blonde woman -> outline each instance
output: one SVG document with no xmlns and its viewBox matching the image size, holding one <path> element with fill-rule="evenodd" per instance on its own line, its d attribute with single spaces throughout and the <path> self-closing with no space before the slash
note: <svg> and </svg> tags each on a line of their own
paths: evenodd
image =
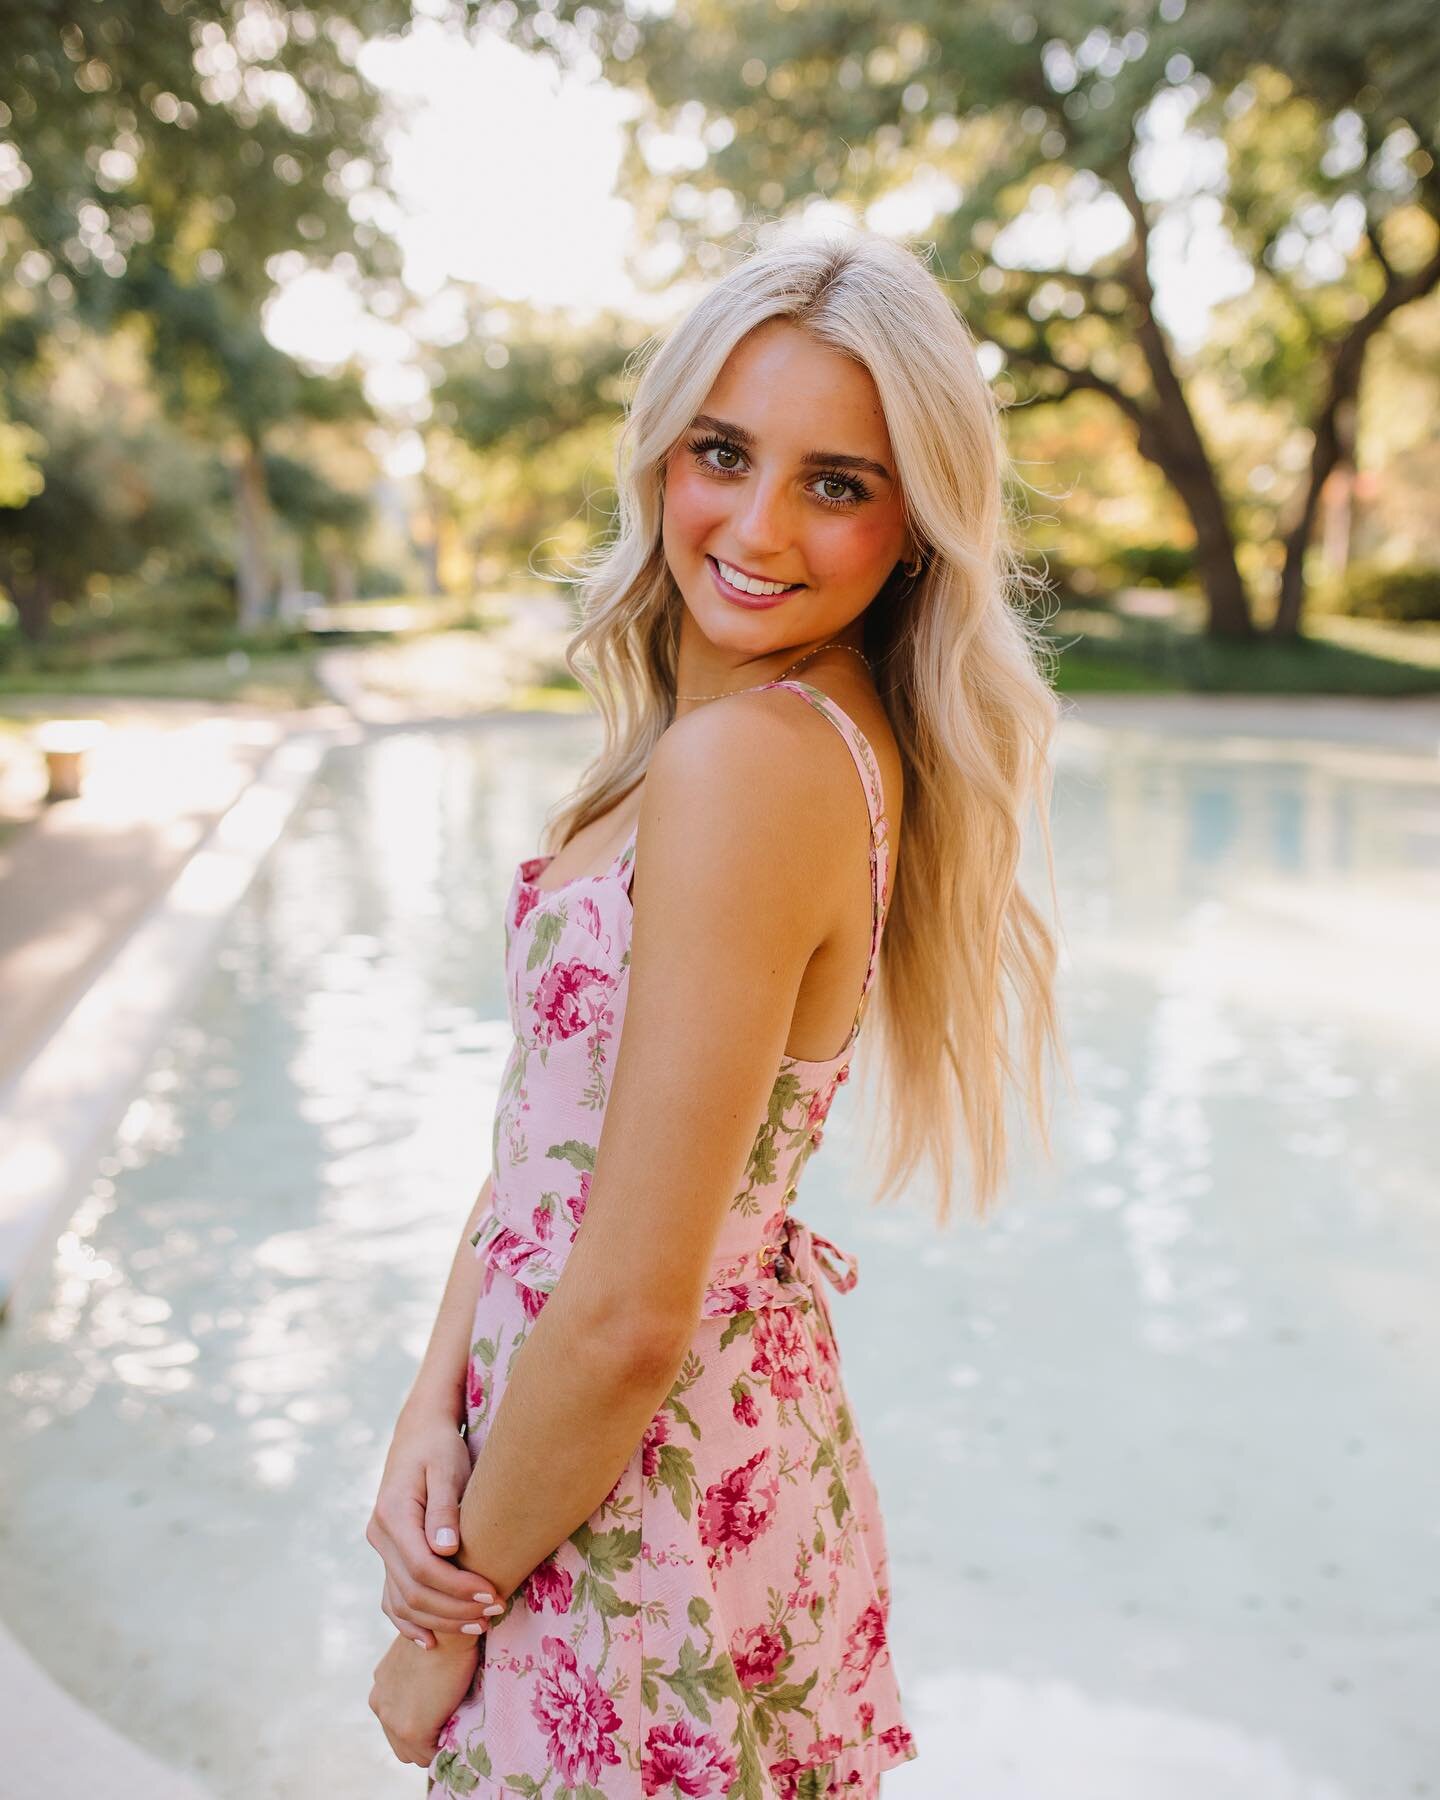
<svg viewBox="0 0 1440 1800">
<path fill-rule="evenodd" d="M 873 235 L 754 249 L 705 295 L 647 363 L 621 441 L 618 532 L 585 574 L 584 617 L 569 658 L 604 716 L 605 746 L 550 829 L 551 851 L 520 862 L 506 902 L 506 973 L 515 1038 L 494 1117 L 492 1172 L 467 1223 L 428 1351 L 400 1418 L 367 1536 L 387 1565 L 383 1608 L 399 1632 L 377 1668 L 370 1701 L 399 1759 L 425 1765 L 438 1795 L 874 1797 L 882 1772 L 916 1755 L 888 1645 L 890 1583 L 880 1503 L 842 1380 L 826 1285 L 853 1286 L 856 1263 L 799 1219 L 794 1201 L 867 1012 L 885 1075 L 886 1189 L 930 1159 L 944 1223 L 962 1118 L 975 1203 L 983 1208 L 1003 1174 L 1007 987 L 1019 997 L 1037 1118 L 1045 1041 L 1054 1039 L 1052 936 L 1015 882 L 1024 814 L 1038 800 L 1043 831 L 1055 706 L 1006 546 L 997 414 L 965 328 L 920 256 Z"/>
</svg>

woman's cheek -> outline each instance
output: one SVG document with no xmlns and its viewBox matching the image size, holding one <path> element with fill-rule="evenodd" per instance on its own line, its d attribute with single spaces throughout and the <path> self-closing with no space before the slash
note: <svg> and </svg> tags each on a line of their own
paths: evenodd
<svg viewBox="0 0 1440 1800">
<path fill-rule="evenodd" d="M 725 497 L 715 492 L 715 487 L 684 469 L 672 471 L 667 477 L 664 502 L 666 535 L 673 544 L 693 549 L 704 543 L 711 533 L 726 517 Z"/>
<path fill-rule="evenodd" d="M 817 584 L 832 588 L 874 588 L 883 580 L 899 556 L 903 538 L 903 527 L 898 519 L 867 517 L 862 514 L 834 522 L 812 545 L 809 565 Z"/>
</svg>

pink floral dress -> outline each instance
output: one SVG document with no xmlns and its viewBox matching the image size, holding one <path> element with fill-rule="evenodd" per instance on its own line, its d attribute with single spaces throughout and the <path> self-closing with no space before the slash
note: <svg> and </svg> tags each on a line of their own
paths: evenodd
<svg viewBox="0 0 1440 1800">
<path fill-rule="evenodd" d="M 442 1731 L 426 1795 L 532 1796 L 546 1800 L 635 1800 L 653 1795 L 730 1800 L 874 1800 L 882 1771 L 916 1756 L 887 1642 L 888 1564 L 878 1495 L 844 1390 L 831 1316 L 819 1275 L 844 1292 L 857 1281 L 856 1262 L 793 1216 L 790 1205 L 848 1065 L 876 969 L 890 889 L 888 825 L 872 746 L 838 704 L 807 682 L 765 683 L 796 693 L 829 720 L 846 740 L 862 779 L 871 823 L 873 918 L 870 960 L 847 1044 L 823 1062 L 783 1057 L 738 1190 L 729 1207 L 693 1340 L 673 1387 L 607 1499 L 526 1579 L 486 1638 L 475 1682 Z M 623 1020 L 630 958 L 634 831 L 606 871 L 543 893 L 532 884 L 550 858 L 523 860 L 508 895 L 505 930 L 508 1001 L 516 1038 L 501 1084 L 493 1131 L 493 1204 L 472 1240 L 484 1263 L 468 1369 L 467 1443 L 477 1457 L 529 1329 L 559 1279 L 587 1202 Z"/>
</svg>

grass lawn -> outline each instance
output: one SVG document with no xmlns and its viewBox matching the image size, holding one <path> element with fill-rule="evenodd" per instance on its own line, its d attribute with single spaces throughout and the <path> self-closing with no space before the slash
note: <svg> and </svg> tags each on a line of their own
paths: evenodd
<svg viewBox="0 0 1440 1800">
<path fill-rule="evenodd" d="M 1197 608 L 1183 607 L 1173 616 L 1138 616 L 1108 609 L 1066 606 L 1048 622 L 1047 633 L 1061 651 L 1055 682 L 1061 692 L 1130 691 L 1191 691 L 1266 694 L 1344 695 L 1378 697 L 1440 693 L 1440 625 L 1395 625 L 1315 612 L 1307 622 L 1307 637 L 1288 643 L 1261 638 L 1250 645 L 1213 640 L 1203 634 Z"/>
<path fill-rule="evenodd" d="M 327 697 L 313 671 L 315 651 L 302 650 L 247 654 L 245 664 L 224 655 L 144 662 L 127 662 L 69 671 L 0 671 L 0 703 L 6 695 L 40 694 L 185 699 L 291 708 L 323 703 Z"/>
</svg>

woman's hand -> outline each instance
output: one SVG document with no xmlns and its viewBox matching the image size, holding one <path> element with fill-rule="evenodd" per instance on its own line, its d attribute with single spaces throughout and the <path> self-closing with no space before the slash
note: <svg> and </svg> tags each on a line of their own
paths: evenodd
<svg viewBox="0 0 1440 1800">
<path fill-rule="evenodd" d="M 413 1645 L 434 1650 L 438 1642 L 465 1632 L 462 1645 L 487 1629 L 504 1611 L 508 1597 L 489 1581 L 450 1560 L 458 1547 L 459 1508 L 472 1468 L 469 1450 L 455 1423 L 439 1414 L 402 1414 L 396 1429 L 365 1536 L 384 1562 L 386 1574 L 381 1610 Z"/>
<path fill-rule="evenodd" d="M 396 1637 L 375 1668 L 368 1704 L 381 1723 L 394 1754 L 400 1761 L 428 1767 L 438 1750 L 440 1733 L 471 1687 L 478 1663 L 478 1638 L 449 1636 L 439 1649 L 426 1654 L 403 1635 Z"/>
</svg>

